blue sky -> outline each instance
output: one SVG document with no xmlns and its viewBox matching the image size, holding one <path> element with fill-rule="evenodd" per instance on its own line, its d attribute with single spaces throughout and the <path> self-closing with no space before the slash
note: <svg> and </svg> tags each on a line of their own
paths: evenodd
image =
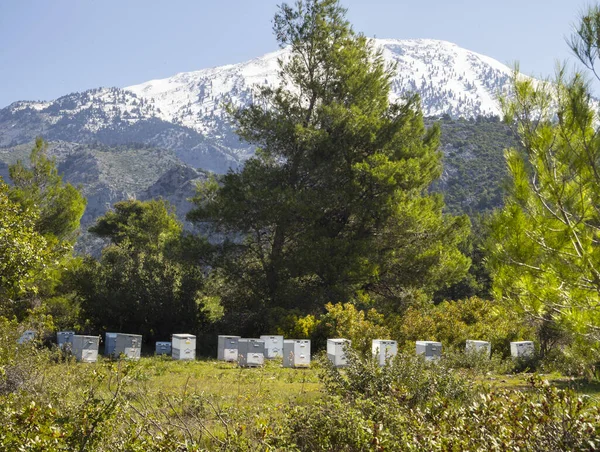
<svg viewBox="0 0 600 452">
<path fill-rule="evenodd" d="M 126 86 L 191 70 L 244 61 L 276 49 L 277 44 L 271 32 L 271 20 L 280 1 L 267 0 L 0 0 L 0 108 L 18 100 L 49 100 L 71 92 L 102 86 Z M 573 60 L 565 42 L 579 14 L 590 2 L 581 0 L 428 0 L 343 0 L 342 4 L 349 9 L 348 16 L 356 31 L 382 38 L 430 38 L 447 40 L 466 48 L 492 57 L 507 65 L 518 61 L 523 72 L 538 76 L 552 76 L 556 60 Z"/>
</svg>

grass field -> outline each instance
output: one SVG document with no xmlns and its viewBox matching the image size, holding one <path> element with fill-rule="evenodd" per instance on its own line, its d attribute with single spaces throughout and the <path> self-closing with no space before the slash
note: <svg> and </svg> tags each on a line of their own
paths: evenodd
<svg viewBox="0 0 600 452">
<path fill-rule="evenodd" d="M 89 437 L 94 443 L 92 450 L 151 450 L 179 450 L 174 445 L 189 444 L 195 447 L 180 450 L 279 450 L 264 446 L 285 437 L 290 438 L 290 420 L 303 413 L 318 413 L 335 418 L 337 411 L 349 410 L 340 415 L 344 420 L 336 429 L 344 431 L 345 416 L 356 421 L 357 412 L 345 405 L 327 411 L 334 398 L 327 394 L 322 380 L 327 371 L 322 357 L 314 360 L 311 369 L 283 368 L 280 360 L 268 361 L 262 368 L 240 368 L 236 364 L 207 359 L 188 361 L 174 361 L 168 357 L 143 357 L 138 361 L 99 359 L 98 363 L 78 363 L 72 357 L 64 359 L 59 353 L 51 354 L 42 353 L 37 360 L 34 356 L 28 369 L 37 373 L 28 377 L 26 389 L 15 397 L 7 394 L 4 426 L 16 439 L 10 445 L 36 443 L 41 431 L 50 445 L 57 435 L 70 435 L 68 444 L 85 444 Z M 533 391 L 528 374 L 508 375 L 476 372 L 472 369 L 448 370 L 460 373 L 484 392 L 488 389 L 508 389 L 516 391 L 507 400 L 518 400 L 518 393 Z M 600 385 L 566 378 L 557 373 L 543 376 L 557 387 L 569 387 L 579 393 L 591 395 L 595 405 L 600 405 Z M 417 386 L 413 387 L 406 381 L 408 391 L 422 392 L 418 385 L 426 381 L 415 375 Z M 340 371 L 351 376 L 352 369 Z M 128 448 L 129 443 L 135 443 L 137 448 Z M 437 377 L 437 384 L 445 382 Z M 3 440 L 0 427 L 0 445 Z"/>
</svg>

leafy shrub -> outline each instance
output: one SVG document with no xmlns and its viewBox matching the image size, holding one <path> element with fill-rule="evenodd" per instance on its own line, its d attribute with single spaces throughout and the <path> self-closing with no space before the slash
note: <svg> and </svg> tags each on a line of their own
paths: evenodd
<svg viewBox="0 0 600 452">
<path fill-rule="evenodd" d="M 516 316 L 501 305 L 475 296 L 464 300 L 442 302 L 438 305 L 429 307 L 409 308 L 403 317 L 395 319 L 396 324 L 394 330 L 400 332 L 398 340 L 407 347 L 412 347 L 415 340 L 434 340 L 442 342 L 445 350 L 456 349 L 464 349 L 466 339 L 485 340 L 491 342 L 493 351 L 500 351 L 504 356 L 508 356 L 510 352 L 510 341 L 533 338 L 535 333 L 524 326 Z"/>
<path fill-rule="evenodd" d="M 398 355 L 383 366 L 379 366 L 376 360 L 369 358 L 362 358 L 350 349 L 347 353 L 349 365 L 342 370 L 334 367 L 327 361 L 322 362 L 321 379 L 328 393 L 351 398 L 371 398 L 376 400 L 380 397 L 394 397 L 404 405 L 413 407 L 427 404 L 438 398 L 442 398 L 447 401 L 464 401 L 470 398 L 472 391 L 471 384 L 462 378 L 442 361 L 425 361 L 422 356 L 408 355 Z"/>
<path fill-rule="evenodd" d="M 31 315 L 26 324 L 20 324 L 15 320 L 9 320 L 0 316 L 0 395 L 14 392 L 23 389 L 32 389 L 34 384 L 44 375 L 44 366 L 48 361 L 51 354 L 49 350 L 40 347 L 40 343 L 46 332 L 53 330 L 52 319 L 46 316 L 35 316 Z M 34 340 L 18 344 L 18 340 L 25 330 L 36 330 L 36 336 Z"/>
<path fill-rule="evenodd" d="M 506 374 L 514 371 L 514 363 L 510 358 L 506 358 L 499 352 L 495 352 L 490 355 L 485 351 L 471 351 L 467 352 L 464 350 L 451 350 L 444 353 L 443 361 L 447 367 L 454 369 L 466 369 L 472 371 L 473 374 L 482 374 L 491 372 L 497 374 Z"/>
<path fill-rule="evenodd" d="M 311 340 L 312 351 L 325 349 L 327 338 L 341 337 L 352 340 L 352 348 L 364 356 L 371 355 L 372 340 L 390 338 L 391 334 L 385 323 L 385 317 L 374 309 L 366 310 L 357 309 L 353 303 L 329 303 L 324 306 L 327 312 L 318 318 L 312 315 L 296 318 L 291 330 L 291 337 L 304 338 L 308 336 Z"/>
<path fill-rule="evenodd" d="M 530 379 L 530 389 L 526 391 L 474 389 L 472 385 L 449 373 L 442 363 L 432 364 L 409 357 L 403 357 L 394 363 L 380 368 L 367 361 L 352 359 L 351 365 L 343 371 L 326 367 L 324 379 L 328 391 L 323 401 L 311 406 L 290 406 L 286 413 L 286 444 L 301 451 L 358 451 L 365 450 L 424 451 L 479 450 L 499 451 L 516 450 L 551 452 L 561 450 L 587 451 L 600 449 L 600 407 L 591 404 L 588 398 L 576 396 L 572 391 L 556 389 L 535 376 Z"/>
</svg>

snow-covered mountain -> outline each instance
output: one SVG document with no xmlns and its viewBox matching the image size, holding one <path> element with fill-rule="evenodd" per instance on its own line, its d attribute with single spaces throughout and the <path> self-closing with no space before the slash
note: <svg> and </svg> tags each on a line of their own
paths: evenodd
<svg viewBox="0 0 600 452">
<path fill-rule="evenodd" d="M 135 142 L 172 150 L 185 164 L 223 173 L 228 167 L 238 167 L 254 150 L 238 140 L 228 122 L 222 105 L 229 100 L 237 105 L 252 102 L 255 86 L 277 84 L 278 58 L 285 58 L 285 48 L 247 62 L 179 74 L 166 79 L 152 81 L 124 88 L 101 88 L 70 94 L 49 102 L 18 101 L 0 111 L 0 147 L 13 146 L 30 141 L 36 136 L 41 135 L 48 140 L 61 140 L 79 143 L 125 144 Z M 393 80 L 391 97 L 394 101 L 407 92 L 419 92 L 425 116 L 439 116 L 445 114 L 455 117 L 469 117 L 500 114 L 496 95 L 507 88 L 512 70 L 491 58 L 466 50 L 448 42 L 433 40 L 386 40 L 378 39 L 374 42 L 383 49 L 384 58 L 397 64 L 397 73 Z"/>
</svg>

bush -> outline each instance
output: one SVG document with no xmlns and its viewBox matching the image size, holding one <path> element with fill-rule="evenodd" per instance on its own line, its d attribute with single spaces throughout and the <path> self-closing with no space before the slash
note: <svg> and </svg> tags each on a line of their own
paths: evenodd
<svg viewBox="0 0 600 452">
<path fill-rule="evenodd" d="M 329 303 L 324 306 L 327 312 L 317 319 L 314 315 L 296 318 L 292 327 L 288 329 L 291 337 L 304 338 L 311 338 L 311 346 L 313 351 L 324 350 L 327 338 L 345 338 L 352 340 L 352 348 L 357 351 L 363 356 L 371 356 L 372 339 L 384 339 L 392 337 L 390 331 L 385 324 L 385 317 L 374 309 L 366 311 L 357 309 L 353 303 Z"/>
<path fill-rule="evenodd" d="M 462 300 L 442 302 L 438 305 L 418 308 L 412 307 L 408 309 L 403 317 L 395 319 L 395 330 L 400 332 L 397 339 L 407 347 L 412 347 L 415 340 L 434 340 L 442 342 L 445 350 L 457 349 L 464 349 L 466 339 L 483 340 L 491 342 L 493 351 L 499 351 L 505 356 L 510 355 L 510 342 L 524 338 L 528 340 L 534 336 L 534 331 L 526 326 L 511 312 L 505 309 L 502 305 L 476 297 Z"/>
<path fill-rule="evenodd" d="M 53 330 L 52 320 L 48 317 L 31 315 L 26 324 L 20 324 L 15 320 L 10 320 L 0 316 L 0 395 L 11 393 L 21 390 L 32 390 L 34 386 L 44 376 L 44 365 L 50 360 L 51 352 L 41 346 L 41 342 L 46 333 Z M 34 340 L 18 344 L 18 340 L 25 330 L 36 330 L 36 336 Z"/>
<path fill-rule="evenodd" d="M 382 367 L 352 355 L 349 367 L 341 371 L 325 364 L 323 377 L 327 392 L 323 401 L 311 406 L 290 406 L 286 412 L 285 440 L 278 438 L 279 444 L 287 444 L 291 450 L 310 451 L 350 451 L 371 450 L 418 451 L 487 450 L 494 451 L 521 450 L 547 452 L 562 450 L 587 451 L 600 449 L 600 408 L 591 404 L 588 397 L 579 397 L 569 390 L 559 390 L 537 377 L 530 378 L 530 389 L 526 391 L 476 389 L 472 385 L 451 372 L 443 363 L 428 363 L 416 357 L 403 356 Z"/>
</svg>

